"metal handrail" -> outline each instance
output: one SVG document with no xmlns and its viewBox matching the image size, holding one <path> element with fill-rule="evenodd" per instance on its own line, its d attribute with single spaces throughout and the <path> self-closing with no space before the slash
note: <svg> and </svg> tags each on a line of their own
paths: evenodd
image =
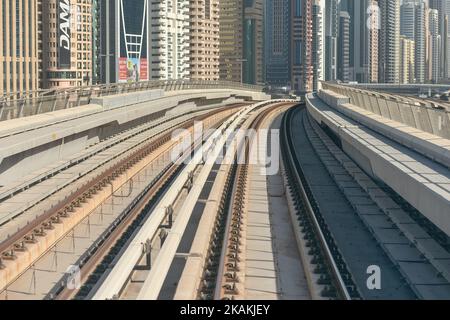
<svg viewBox="0 0 450 320">
<path fill-rule="evenodd" d="M 263 92 L 263 86 L 224 81 L 220 80 L 216 81 L 188 80 L 179 79 L 177 80 L 157 80 L 129 83 L 120 83 L 104 84 L 43 91 L 32 91 L 20 94 L 16 93 L 0 96 L 0 121 L 13 119 L 55 111 L 90 104 L 93 98 L 122 94 L 126 93 L 160 89 L 166 91 L 174 91 L 194 89 L 240 89 L 250 91 L 259 92 Z"/>
<path fill-rule="evenodd" d="M 378 99 L 388 100 L 397 103 L 413 106 L 420 106 L 420 107 L 449 114 L 450 112 L 448 109 L 448 104 L 442 103 L 435 101 L 421 101 L 417 99 L 401 95 L 391 94 L 393 93 L 382 92 L 373 90 L 369 90 L 365 88 L 353 87 L 349 85 L 345 85 L 334 83 L 326 82 L 322 82 L 323 89 L 330 90 L 337 92 L 341 94 L 347 93 L 351 92 L 364 94 L 369 96 L 376 94 Z"/>
</svg>

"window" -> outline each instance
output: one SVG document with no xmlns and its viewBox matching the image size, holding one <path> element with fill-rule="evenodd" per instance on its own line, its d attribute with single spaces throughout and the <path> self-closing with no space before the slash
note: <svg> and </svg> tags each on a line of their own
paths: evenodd
<svg viewBox="0 0 450 320">
<path fill-rule="evenodd" d="M 296 17 L 300 17 L 302 14 L 301 6 L 302 4 L 302 0 L 295 0 L 295 15 Z"/>
<path fill-rule="evenodd" d="M 301 41 L 297 40 L 294 43 L 294 65 L 301 65 L 301 60 L 302 54 L 301 49 Z"/>
</svg>

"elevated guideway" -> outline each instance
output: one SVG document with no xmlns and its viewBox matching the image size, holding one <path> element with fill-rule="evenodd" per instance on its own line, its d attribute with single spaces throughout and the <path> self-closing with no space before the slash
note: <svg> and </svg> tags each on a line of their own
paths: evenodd
<svg viewBox="0 0 450 320">
<path fill-rule="evenodd" d="M 270 98 L 258 87 L 221 83 L 202 83 L 202 85 L 193 85 L 182 87 L 178 90 L 153 89 L 114 93 L 110 95 L 91 97 L 87 104 L 46 113 L 21 117 L 2 122 L 0 130 L 0 188 L 16 180 L 18 176 L 25 176 L 30 173 L 49 164 L 57 163 L 66 159 L 90 146 L 144 123 L 150 122 L 164 117 L 171 118 L 175 116 L 244 101 L 261 101 Z M 53 96 L 56 102 L 59 96 Z"/>
<path fill-rule="evenodd" d="M 342 149 L 348 155 L 370 176 L 385 184 L 410 204 L 447 235 L 450 235 L 450 140 L 440 136 L 425 132 L 420 128 L 408 125 L 405 121 L 396 121 L 384 115 L 369 111 L 370 107 L 374 110 L 374 101 L 368 98 L 364 108 L 351 102 L 356 100 L 355 96 L 351 99 L 345 95 L 345 88 L 336 92 L 329 90 L 323 90 L 316 94 L 309 94 L 306 100 L 308 112 L 317 123 L 321 125 Z M 424 110 L 416 112 L 425 117 L 443 116 L 442 110 Z M 444 121 L 440 126 L 440 132 L 446 132 L 450 129 L 448 122 Z M 389 104 L 385 107 L 393 114 L 392 108 Z M 397 207 L 391 204 L 393 210 Z M 363 94 L 359 93 L 361 99 Z"/>
</svg>

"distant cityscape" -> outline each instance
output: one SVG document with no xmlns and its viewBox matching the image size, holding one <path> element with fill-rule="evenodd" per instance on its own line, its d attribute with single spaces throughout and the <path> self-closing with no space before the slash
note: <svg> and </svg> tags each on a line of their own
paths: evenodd
<svg viewBox="0 0 450 320">
<path fill-rule="evenodd" d="M 193 80 L 222 80 L 263 85 L 275 89 L 295 92 L 300 94 L 317 90 L 321 81 L 338 81 L 346 83 L 386 83 L 397 84 L 420 83 L 447 83 L 450 75 L 450 0 L 192 0 L 0 0 L 1 15 L 0 20 L 0 82 L 3 96 L 20 96 L 34 94 L 41 90 L 58 90 L 66 88 L 123 82 L 133 83 L 138 81 L 186 79 Z"/>
</svg>

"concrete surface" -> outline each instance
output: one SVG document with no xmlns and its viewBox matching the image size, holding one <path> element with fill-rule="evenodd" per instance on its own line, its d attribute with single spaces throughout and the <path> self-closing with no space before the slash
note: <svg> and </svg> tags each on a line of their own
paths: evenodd
<svg viewBox="0 0 450 320">
<path fill-rule="evenodd" d="M 448 235 L 450 235 L 450 173 L 449 169 L 404 146 L 361 125 L 330 107 L 315 96 L 311 95 L 307 97 L 307 110 L 317 122 L 325 124 L 339 137 L 345 152 L 371 176 L 384 182 Z"/>
</svg>

